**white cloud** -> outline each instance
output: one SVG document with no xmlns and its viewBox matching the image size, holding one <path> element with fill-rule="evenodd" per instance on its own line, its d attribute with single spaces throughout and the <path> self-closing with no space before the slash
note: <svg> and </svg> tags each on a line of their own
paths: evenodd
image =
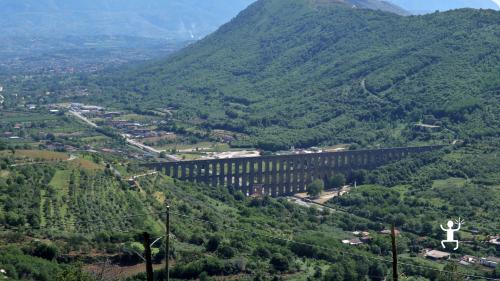
<svg viewBox="0 0 500 281">
<path fill-rule="evenodd" d="M 491 0 L 496 3 L 499 8 L 500 8 L 500 0 Z"/>
</svg>

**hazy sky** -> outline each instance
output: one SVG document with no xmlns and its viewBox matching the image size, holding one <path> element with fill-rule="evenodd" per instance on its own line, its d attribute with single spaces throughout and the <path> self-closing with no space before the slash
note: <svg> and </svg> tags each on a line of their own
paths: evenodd
<svg viewBox="0 0 500 281">
<path fill-rule="evenodd" d="M 496 4 L 500 7 L 500 0 L 493 0 Z"/>
</svg>

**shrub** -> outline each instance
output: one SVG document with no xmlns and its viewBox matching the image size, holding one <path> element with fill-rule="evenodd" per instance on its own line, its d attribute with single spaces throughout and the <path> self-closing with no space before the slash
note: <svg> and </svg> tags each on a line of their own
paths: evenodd
<svg viewBox="0 0 500 281">
<path fill-rule="evenodd" d="M 258 257 L 265 258 L 265 259 L 269 258 L 271 254 L 269 250 L 263 247 L 258 247 L 258 248 L 254 250 L 253 255 Z"/>
<path fill-rule="evenodd" d="M 288 270 L 290 266 L 290 262 L 287 257 L 283 256 L 283 255 L 278 253 L 273 255 L 270 261 L 270 263 L 276 271 L 286 271 Z"/>
<path fill-rule="evenodd" d="M 328 186 L 332 188 L 339 188 L 345 185 L 346 181 L 346 179 L 344 175 L 339 173 L 333 176 L 328 179 Z"/>
<path fill-rule="evenodd" d="M 320 195 L 323 192 L 324 188 L 324 184 L 322 180 L 321 179 L 317 179 L 312 182 L 312 183 L 308 185 L 307 190 L 308 195 L 312 197 L 316 197 Z"/>
<path fill-rule="evenodd" d="M 217 249 L 217 253 L 220 257 L 228 259 L 234 257 L 235 253 L 235 250 L 231 247 L 228 245 L 223 245 Z"/>
<path fill-rule="evenodd" d="M 32 250 L 31 255 L 42 258 L 48 260 L 54 260 L 58 255 L 59 251 L 57 247 L 55 245 L 42 243 L 39 242 L 34 246 Z"/>
<path fill-rule="evenodd" d="M 205 246 L 206 250 L 210 252 L 212 252 L 216 251 L 220 244 L 221 240 L 222 240 L 220 236 L 212 236 L 208 241 Z"/>
</svg>

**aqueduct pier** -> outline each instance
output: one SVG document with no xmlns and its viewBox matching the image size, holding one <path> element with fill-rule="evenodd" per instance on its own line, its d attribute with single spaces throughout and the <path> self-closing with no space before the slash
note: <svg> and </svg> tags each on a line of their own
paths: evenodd
<svg viewBox="0 0 500 281">
<path fill-rule="evenodd" d="M 194 182 L 203 183 L 213 186 L 222 185 L 239 190 L 247 195 L 258 193 L 274 196 L 287 195 L 306 191 L 307 185 L 317 178 L 323 179 L 337 173 L 347 174 L 351 171 L 358 169 L 373 169 L 379 166 L 403 159 L 409 155 L 427 152 L 439 149 L 443 147 L 442 145 L 430 146 L 393 148 L 318 153 L 254 157 L 244 158 L 214 159 L 143 164 L 143 166 L 159 171 L 172 178 Z"/>
</svg>

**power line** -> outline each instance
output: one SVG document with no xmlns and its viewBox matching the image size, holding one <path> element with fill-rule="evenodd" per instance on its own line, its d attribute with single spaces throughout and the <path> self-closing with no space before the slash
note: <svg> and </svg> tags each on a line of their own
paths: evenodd
<svg viewBox="0 0 500 281">
<path fill-rule="evenodd" d="M 132 215 L 124 216 L 119 216 L 118 218 L 106 219 L 81 220 L 76 221 L 72 222 L 70 221 L 62 222 L 54 224 L 42 226 L 41 225 L 37 226 L 23 227 L 18 227 L 4 228 L 4 230 L 34 230 L 47 228 L 48 229 L 58 227 L 71 226 L 84 225 L 88 225 L 93 223 L 104 222 L 114 222 L 119 220 L 120 219 L 125 219 L 141 217 L 152 215 L 166 213 L 163 211 L 161 212 L 152 212 Z"/>
<path fill-rule="evenodd" d="M 281 240 L 283 241 L 300 245 L 308 246 L 326 250 L 334 250 L 342 254 L 358 257 L 366 258 L 374 260 L 381 261 L 387 263 L 392 263 L 392 261 L 382 258 L 368 256 L 342 251 L 336 248 L 331 248 L 323 246 L 311 244 L 281 237 L 266 234 L 258 233 L 254 231 L 230 226 L 202 219 L 172 211 L 171 213 L 179 216 L 189 218 L 193 220 L 220 226 L 224 228 L 248 233 L 272 239 Z M 428 269 L 435 271 L 444 273 L 461 275 L 461 276 L 473 278 L 479 278 L 489 280 L 498 280 L 500 279 L 486 277 L 482 276 L 471 275 L 458 272 L 454 272 L 443 270 L 438 269 L 426 266 L 418 265 L 407 263 L 400 263 L 398 264 L 409 266 Z"/>
<path fill-rule="evenodd" d="M 336 248 L 332 248 L 293 240 L 268 234 L 259 233 L 251 230 L 229 226 L 225 224 L 218 223 L 173 211 L 169 213 L 183 217 L 188 218 L 192 220 L 219 226 L 223 228 L 247 233 L 257 235 L 271 239 L 279 240 L 299 245 L 314 247 L 326 250 L 334 250 L 341 254 L 343 254 L 355 257 L 365 258 L 375 260 L 386 263 L 392 263 L 392 261 L 383 258 L 370 256 L 366 256 L 349 252 L 342 251 Z M 488 280 L 499 280 L 499 279 L 466 274 L 458 272 L 453 272 L 420 265 L 400 262 L 399 264 L 419 268 L 427 269 L 439 272 L 451 274 L 455 274 L 476 279 L 480 278 Z M 80 224 L 87 224 L 99 222 L 107 222 L 116 221 L 117 217 L 112 219 L 100 219 L 80 221 L 60 223 L 59 224 L 51 225 L 51 227 L 60 226 L 66 226 Z M 152 212 L 126 216 L 120 216 L 119 219 L 123 219 L 141 217 L 151 215 L 155 215 L 166 214 L 166 211 L 159 211 L 157 212 Z M 24 228 L 10 228 L 7 230 L 31 230 L 45 228 L 41 226 L 36 227 Z M 116 230 L 119 232 L 129 232 L 122 230 Z"/>
</svg>

